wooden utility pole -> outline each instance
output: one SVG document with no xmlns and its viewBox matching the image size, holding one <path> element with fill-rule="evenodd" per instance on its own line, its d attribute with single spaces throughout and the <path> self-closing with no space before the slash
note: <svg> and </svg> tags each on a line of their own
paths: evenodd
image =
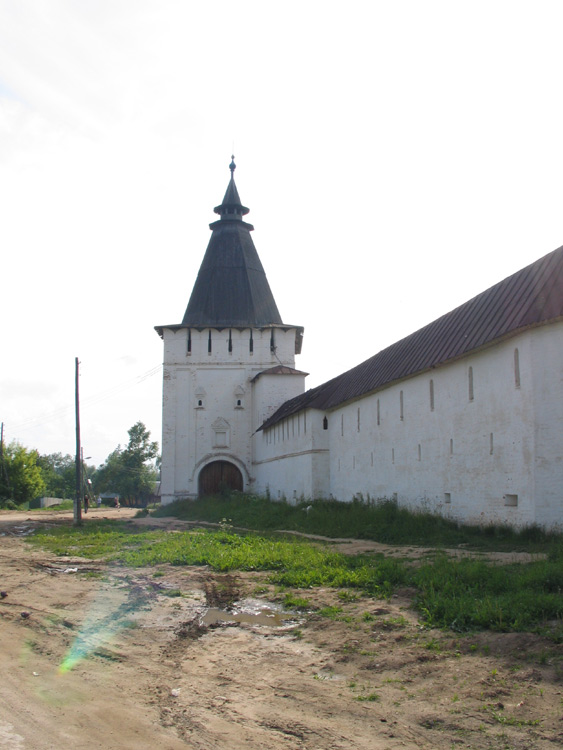
<svg viewBox="0 0 563 750">
<path fill-rule="evenodd" d="M 80 429 L 79 402 L 79 360 L 75 357 L 75 401 L 76 423 L 76 493 L 74 505 L 74 525 L 79 526 L 82 522 L 81 506 L 82 484 L 82 469 L 81 452 Z"/>
</svg>

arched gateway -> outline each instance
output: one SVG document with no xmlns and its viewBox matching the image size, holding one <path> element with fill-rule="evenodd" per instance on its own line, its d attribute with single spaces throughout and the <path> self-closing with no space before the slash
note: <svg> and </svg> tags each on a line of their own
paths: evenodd
<svg viewBox="0 0 563 750">
<path fill-rule="evenodd" d="M 213 461 L 206 465 L 199 474 L 198 485 L 198 493 L 200 497 L 203 496 L 216 494 L 224 489 L 243 491 L 243 478 L 239 469 L 233 464 L 227 461 Z"/>
</svg>

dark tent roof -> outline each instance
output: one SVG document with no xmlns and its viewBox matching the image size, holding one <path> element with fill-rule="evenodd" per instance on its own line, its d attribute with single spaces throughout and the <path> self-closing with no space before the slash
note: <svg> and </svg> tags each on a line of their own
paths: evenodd
<svg viewBox="0 0 563 750">
<path fill-rule="evenodd" d="M 182 326 L 205 327 L 235 327 L 260 326 L 283 323 L 250 233 L 253 229 L 252 225 L 244 222 L 242 218 L 249 210 L 241 204 L 233 175 L 235 167 L 234 160 L 231 164 L 231 178 L 221 205 L 213 210 L 221 216 L 219 220 L 211 224 L 212 234 L 182 322 Z"/>
<path fill-rule="evenodd" d="M 450 312 L 341 375 L 284 403 L 259 429 L 264 429 L 306 408 L 328 410 L 341 404 L 382 388 L 394 382 L 453 360 L 519 331 L 538 325 L 563 318 L 563 246 L 502 281 Z"/>
</svg>

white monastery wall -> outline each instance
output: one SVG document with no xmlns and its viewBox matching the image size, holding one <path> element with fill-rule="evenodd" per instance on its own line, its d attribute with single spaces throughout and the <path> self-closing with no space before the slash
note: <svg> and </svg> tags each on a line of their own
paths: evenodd
<svg viewBox="0 0 563 750">
<path fill-rule="evenodd" d="M 400 503 L 441 512 L 450 517 L 475 522 L 486 519 L 518 525 L 535 522 L 544 523 L 544 518 L 536 517 L 534 476 L 535 460 L 534 400 L 553 401 L 557 384 L 551 375 L 544 375 L 536 385 L 532 373 L 537 367 L 537 348 L 543 357 L 546 353 L 537 336 L 544 329 L 537 329 L 519 335 L 464 359 L 403 381 L 335 410 L 329 416 L 330 454 L 330 483 L 333 496 L 341 500 L 349 500 L 358 493 L 372 498 L 395 497 Z M 546 437 L 544 451 L 553 462 L 555 446 L 561 451 L 561 428 L 558 436 L 553 414 L 545 409 L 538 416 L 543 424 L 539 429 Z M 552 358 L 561 360 L 561 346 L 557 353 L 549 346 Z"/>
<path fill-rule="evenodd" d="M 536 513 L 538 520 L 546 525 L 563 527 L 563 320 L 558 323 L 535 329 L 531 342 L 529 363 L 535 365 L 533 370 L 534 404 L 536 419 L 534 434 L 535 442 L 535 464 L 534 471 L 535 481 Z"/>
<path fill-rule="evenodd" d="M 302 394 L 304 390 L 305 376 L 293 374 L 273 374 L 265 373 L 257 378 L 253 384 L 254 412 L 254 430 L 258 429 L 282 404 L 298 395 Z"/>
<path fill-rule="evenodd" d="M 323 428 L 323 413 L 313 409 L 308 409 L 291 416 L 255 435 L 255 461 L 256 491 L 264 494 L 269 493 L 272 498 L 301 499 L 313 499 L 329 496 L 329 470 L 328 431 Z"/>
</svg>

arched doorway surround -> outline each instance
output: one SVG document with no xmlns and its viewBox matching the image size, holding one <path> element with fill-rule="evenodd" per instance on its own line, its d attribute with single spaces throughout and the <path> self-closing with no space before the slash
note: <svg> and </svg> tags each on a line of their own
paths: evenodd
<svg viewBox="0 0 563 750">
<path fill-rule="evenodd" d="M 207 464 L 201 470 L 198 477 L 198 495 L 201 496 L 217 494 L 224 489 L 243 491 L 243 477 L 241 471 L 231 462 L 222 460 L 218 460 Z"/>
</svg>

